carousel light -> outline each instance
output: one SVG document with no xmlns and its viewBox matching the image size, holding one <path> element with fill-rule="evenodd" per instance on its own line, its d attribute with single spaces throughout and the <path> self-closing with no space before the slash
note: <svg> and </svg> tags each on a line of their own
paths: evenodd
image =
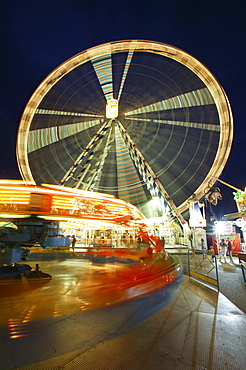
<svg viewBox="0 0 246 370">
<path fill-rule="evenodd" d="M 60 191 L 69 193 L 67 194 L 77 196 L 79 195 L 85 198 L 97 199 L 102 200 L 106 198 L 107 200 L 107 198 L 111 200 L 113 198 L 118 199 L 113 196 L 113 195 L 95 192 L 93 192 L 81 189 L 73 188 L 68 187 L 60 185 L 55 185 L 42 183 L 41 185 L 52 190 L 57 190 L 60 194 Z"/>
<path fill-rule="evenodd" d="M 10 219 L 15 218 L 28 218 L 32 216 L 29 214 L 25 214 L 9 213 L 3 213 L 5 214 L 0 214 L 0 218 L 12 218 Z"/>
<path fill-rule="evenodd" d="M 15 186 L 16 185 L 35 185 L 35 182 L 31 181 L 17 180 L 11 180 L 5 179 L 1 179 L 0 181 L 0 185 L 4 184 L 9 185 Z"/>
<path fill-rule="evenodd" d="M 58 216 L 58 220 L 64 219 L 75 218 L 91 220 L 104 220 L 115 223 L 125 221 L 125 217 L 132 219 L 143 219 L 144 217 L 138 209 L 131 204 L 110 195 L 59 186 L 45 184 L 43 187 L 37 186 L 20 186 L 24 184 L 15 186 L 10 182 L 4 181 L 0 186 L 0 208 L 3 207 L 2 212 L 7 213 L 11 218 L 10 207 L 16 205 L 21 205 L 20 210 L 33 213 L 38 214 L 45 219 L 55 220 Z M 79 218 L 78 212 L 83 217 Z M 42 195 L 48 195 L 43 198 Z"/>
</svg>

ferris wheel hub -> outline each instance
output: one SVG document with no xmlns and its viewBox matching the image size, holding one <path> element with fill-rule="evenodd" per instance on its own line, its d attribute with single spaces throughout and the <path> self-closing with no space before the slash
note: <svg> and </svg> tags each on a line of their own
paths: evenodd
<svg viewBox="0 0 246 370">
<path fill-rule="evenodd" d="M 117 118 L 118 116 L 118 100 L 116 99 L 112 99 L 108 101 L 107 100 L 106 109 L 106 118 L 110 119 Z"/>
</svg>

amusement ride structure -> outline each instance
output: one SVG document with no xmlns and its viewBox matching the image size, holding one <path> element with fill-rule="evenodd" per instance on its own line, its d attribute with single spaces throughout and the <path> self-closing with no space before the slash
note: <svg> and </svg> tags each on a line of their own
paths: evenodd
<svg viewBox="0 0 246 370">
<path fill-rule="evenodd" d="M 0 208 L 2 221 L 18 223 L 19 233 L 7 231 L 1 231 L 2 259 L 6 252 L 7 240 L 9 249 L 16 250 L 22 242 L 34 242 L 33 235 L 39 233 L 43 237 L 38 242 L 45 247 L 52 245 L 51 238 L 61 246 L 65 238 L 59 237 L 58 226 L 53 224 L 64 219 L 86 219 L 90 221 L 98 219 L 113 223 L 142 222 L 146 217 L 163 216 L 175 219 L 182 229 L 188 225 L 182 214 L 189 208 L 189 199 L 195 194 L 197 201 L 203 197 L 211 179 L 219 177 L 226 163 L 231 149 L 233 134 L 233 126 L 231 109 L 225 92 L 211 72 L 197 59 L 180 49 L 163 43 L 141 40 L 124 40 L 111 42 L 88 49 L 68 59 L 47 76 L 32 95 L 25 108 L 19 126 L 17 141 L 17 160 L 23 183 L 1 183 L 0 190 L 2 197 Z M 154 256 L 139 257 L 140 265 L 145 267 L 138 270 L 138 278 L 142 277 L 147 284 L 158 276 L 158 289 L 168 286 L 178 286 L 181 280 L 182 270 L 178 261 L 163 254 L 156 265 Z M 157 241 L 147 240 L 158 255 L 161 251 Z M 162 280 L 166 270 L 173 278 Z M 25 222 L 15 222 L 18 217 L 25 218 Z M 12 253 L 8 263 L 16 262 Z M 155 198 L 157 206 L 152 206 Z"/>
<path fill-rule="evenodd" d="M 191 55 L 175 47 L 163 43 L 141 40 L 128 40 L 111 42 L 88 49 L 68 59 L 47 76 L 31 97 L 23 113 L 20 123 L 17 141 L 17 155 L 20 172 L 24 180 L 29 182 L 54 184 L 111 194 L 137 206 L 146 217 L 153 217 L 153 204 L 149 204 L 153 198 L 157 200 L 158 208 L 154 211 L 159 215 L 166 214 L 169 210 L 181 223 L 185 223 L 182 214 L 188 207 L 188 200 L 194 192 L 198 199 L 202 198 L 209 182 L 215 177 L 219 177 L 226 163 L 231 149 L 233 134 L 232 113 L 226 94 L 214 76 L 204 65 Z"/>
</svg>

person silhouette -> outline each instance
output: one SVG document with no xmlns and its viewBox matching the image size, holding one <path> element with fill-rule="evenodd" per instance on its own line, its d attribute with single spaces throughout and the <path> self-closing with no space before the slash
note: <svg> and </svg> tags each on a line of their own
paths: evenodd
<svg viewBox="0 0 246 370">
<path fill-rule="evenodd" d="M 75 249 L 76 239 L 75 235 L 72 236 L 72 240 L 71 244 L 73 252 L 74 252 Z"/>
<path fill-rule="evenodd" d="M 231 263 L 235 263 L 233 262 L 232 253 L 232 244 L 229 238 L 227 238 L 227 247 L 228 253 Z"/>
</svg>

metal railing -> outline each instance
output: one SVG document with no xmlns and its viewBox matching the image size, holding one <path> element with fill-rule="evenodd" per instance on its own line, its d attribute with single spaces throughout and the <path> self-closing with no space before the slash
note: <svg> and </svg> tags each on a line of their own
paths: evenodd
<svg viewBox="0 0 246 370">
<path fill-rule="evenodd" d="M 244 261 L 240 260 L 241 269 L 242 269 L 243 278 L 245 286 L 246 286 L 246 272 L 245 274 L 246 267 L 246 263 Z"/>
<path fill-rule="evenodd" d="M 219 284 L 218 269 L 216 255 L 210 254 L 208 252 L 194 251 L 188 251 L 188 271 L 189 275 L 198 280 L 213 286 L 219 290 Z"/>
</svg>

